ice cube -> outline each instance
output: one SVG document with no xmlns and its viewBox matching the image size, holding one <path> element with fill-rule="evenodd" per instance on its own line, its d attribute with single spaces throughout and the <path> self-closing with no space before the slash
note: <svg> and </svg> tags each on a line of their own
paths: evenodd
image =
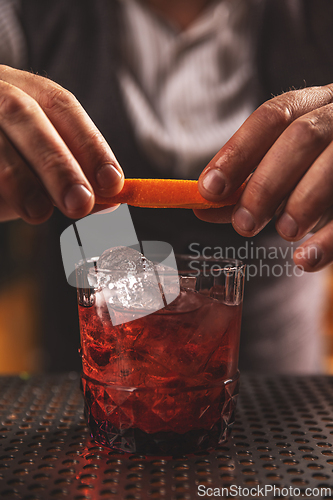
<svg viewBox="0 0 333 500">
<path fill-rule="evenodd" d="M 131 276 L 121 278 L 114 282 L 109 282 L 107 287 L 103 289 L 104 296 L 107 303 L 112 305 L 116 308 L 119 307 L 132 310 L 146 310 L 146 315 L 163 307 L 163 301 L 160 289 L 153 271 L 149 273 L 143 273 L 139 275 Z"/>
<path fill-rule="evenodd" d="M 146 259 L 146 257 L 134 248 L 121 246 L 117 247 L 111 248 L 103 252 L 103 253 L 98 260 L 97 265 L 98 270 L 106 270 L 111 273 L 111 275 L 118 279 L 123 273 L 124 277 L 130 274 L 135 275 L 147 271 L 154 271 L 154 267 L 153 263 Z"/>
<path fill-rule="evenodd" d="M 113 326 L 139 318 L 163 308 L 165 304 L 175 299 L 179 292 L 178 274 L 176 270 L 162 265 L 156 265 L 135 249 L 130 247 L 115 247 L 105 251 L 97 261 L 97 269 L 90 272 L 90 283 L 94 285 L 96 290 L 101 290 L 105 299 Z"/>
</svg>

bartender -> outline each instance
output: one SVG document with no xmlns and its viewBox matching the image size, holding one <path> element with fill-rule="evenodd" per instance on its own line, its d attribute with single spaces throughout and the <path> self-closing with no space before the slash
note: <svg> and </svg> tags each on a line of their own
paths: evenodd
<svg viewBox="0 0 333 500">
<path fill-rule="evenodd" d="M 276 248 L 277 259 L 263 258 L 258 250 L 248 263 L 266 271 L 252 276 L 246 286 L 241 354 L 241 367 L 272 372 L 321 371 L 321 341 L 318 321 L 323 292 L 323 273 L 317 273 L 333 260 L 332 191 L 332 64 L 330 51 L 318 49 L 332 46 L 332 31 L 326 23 L 333 6 L 327 1 L 315 7 L 292 1 L 238 0 L 160 0 L 28 1 L 0 0 L 1 15 L 0 74 L 0 216 L 3 222 L 19 217 L 31 224 L 43 224 L 35 237 L 42 239 L 45 258 L 40 261 L 45 286 L 46 346 L 51 355 L 50 368 L 69 369 L 76 344 L 75 297 L 63 281 L 58 243 L 60 233 L 71 222 L 105 206 L 109 197 L 121 190 L 124 177 L 158 177 L 199 178 L 199 191 L 208 200 L 219 201 L 228 195 L 253 173 L 236 208 L 192 213 L 184 211 L 131 210 L 139 238 L 169 241 L 177 251 L 187 251 L 191 247 Z M 284 264 L 301 240 L 314 230 L 314 234 L 296 249 L 292 259 L 307 273 L 289 275 Z M 273 265 L 280 265 L 283 274 L 273 275 Z M 292 87 L 304 87 L 304 79 L 308 87 L 287 92 Z M 198 219 L 231 225 L 210 224 Z"/>
</svg>

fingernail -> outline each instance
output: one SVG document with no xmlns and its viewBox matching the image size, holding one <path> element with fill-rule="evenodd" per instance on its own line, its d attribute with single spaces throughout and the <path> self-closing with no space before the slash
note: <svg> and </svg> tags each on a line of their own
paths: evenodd
<svg viewBox="0 0 333 500">
<path fill-rule="evenodd" d="M 312 244 L 305 247 L 302 247 L 296 250 L 296 257 L 299 258 L 306 260 L 308 264 L 312 267 L 315 267 L 321 260 L 323 256 L 323 252 L 321 248 L 317 245 L 316 244 Z"/>
<path fill-rule="evenodd" d="M 241 207 L 235 212 L 234 217 L 234 222 L 236 226 L 240 229 L 246 232 L 250 232 L 254 230 L 256 224 L 254 219 L 252 215 L 248 210 L 243 207 Z"/>
<path fill-rule="evenodd" d="M 91 200 L 93 195 L 84 185 L 78 184 L 74 184 L 67 193 L 64 200 L 65 206 L 68 211 L 74 212 L 85 207 Z"/>
<path fill-rule="evenodd" d="M 296 236 L 298 232 L 298 226 L 294 219 L 287 213 L 285 211 L 279 219 L 277 223 L 278 228 L 280 232 L 284 235 L 289 238 L 292 238 Z"/>
<path fill-rule="evenodd" d="M 33 219 L 39 218 L 46 214 L 50 209 L 50 201 L 44 193 L 38 192 L 40 193 L 35 193 L 33 197 L 26 201 L 26 211 L 29 217 Z"/>
<path fill-rule="evenodd" d="M 225 178 L 223 173 L 218 169 L 210 169 L 205 175 L 203 179 L 202 184 L 206 191 L 214 195 L 221 195 L 223 192 L 225 188 Z"/>
<path fill-rule="evenodd" d="M 121 173 L 114 165 L 110 164 L 105 164 L 97 171 L 96 176 L 96 178 L 97 182 L 101 189 L 108 189 L 110 188 L 121 179 L 122 175 Z"/>
</svg>

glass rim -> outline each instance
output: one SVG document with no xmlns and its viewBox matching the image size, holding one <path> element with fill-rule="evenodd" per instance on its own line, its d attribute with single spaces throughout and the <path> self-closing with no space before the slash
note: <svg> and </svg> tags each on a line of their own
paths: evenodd
<svg viewBox="0 0 333 500">
<path fill-rule="evenodd" d="M 229 268 L 233 268 L 236 270 L 240 270 L 245 269 L 246 265 L 242 260 L 238 259 L 224 258 L 206 257 L 202 256 L 196 257 L 190 254 L 177 253 L 175 254 L 177 265 L 178 267 L 179 260 L 183 260 L 186 263 L 191 261 L 202 262 L 208 262 L 214 264 L 219 264 L 223 268 L 229 266 Z M 99 257 L 93 257 L 83 260 L 83 259 L 76 263 L 76 267 L 81 267 L 86 264 L 92 264 L 97 263 Z M 106 273 L 111 270 L 104 269 L 100 269 L 96 267 L 96 271 L 100 271 Z"/>
<path fill-rule="evenodd" d="M 246 265 L 242 260 L 238 259 L 222 258 L 220 259 L 212 257 L 206 257 L 202 256 L 196 257 L 190 254 L 176 254 L 176 260 L 178 266 L 178 260 L 182 259 L 183 261 L 188 262 L 192 261 L 201 262 L 208 262 L 214 264 L 220 264 L 222 268 L 228 266 L 232 267 L 237 270 L 245 269 Z"/>
</svg>

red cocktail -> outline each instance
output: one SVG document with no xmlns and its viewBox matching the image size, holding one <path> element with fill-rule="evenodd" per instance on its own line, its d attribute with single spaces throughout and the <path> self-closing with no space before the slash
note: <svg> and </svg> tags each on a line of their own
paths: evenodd
<svg viewBox="0 0 333 500">
<path fill-rule="evenodd" d="M 185 272 L 180 272 L 180 293 L 172 303 L 156 312 L 116 326 L 112 325 L 103 290 L 95 291 L 90 306 L 79 304 L 83 370 L 83 388 L 86 405 L 86 413 L 93 437 L 104 445 L 130 452 L 173 455 L 197 451 L 215 446 L 225 440 L 232 420 L 238 388 L 238 358 L 244 267 L 241 263 L 230 261 L 219 262 L 211 260 L 206 268 L 198 270 L 198 264 L 192 272 L 187 265 L 192 261 L 188 258 L 177 264 Z"/>
</svg>

